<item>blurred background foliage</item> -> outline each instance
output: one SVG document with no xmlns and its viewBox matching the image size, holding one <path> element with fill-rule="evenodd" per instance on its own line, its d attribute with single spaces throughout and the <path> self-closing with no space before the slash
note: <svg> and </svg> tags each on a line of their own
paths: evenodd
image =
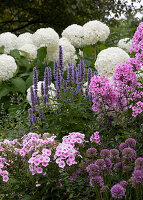
<svg viewBox="0 0 143 200">
<path fill-rule="evenodd" d="M 127 0 L 122 1 L 120 0 L 57 0 L 23 0 L 1 0 L 0 13 L 0 33 L 9 31 L 14 33 L 19 34 L 27 31 L 32 33 L 36 30 L 41 27 L 50 27 L 55 29 L 59 34 L 68 26 L 72 24 L 77 24 L 82 25 L 87 22 L 91 20 L 98 20 L 104 22 L 108 25 L 118 27 L 121 25 L 120 20 L 115 20 L 122 15 L 124 15 L 128 22 L 129 28 L 136 28 L 139 22 L 137 21 L 140 19 L 135 19 L 134 15 L 142 10 L 142 6 L 138 9 L 136 9 L 132 2 L 141 2 L 141 0 L 132 0 L 130 5 L 127 4 Z M 111 12 L 114 17 L 110 16 Z"/>
</svg>

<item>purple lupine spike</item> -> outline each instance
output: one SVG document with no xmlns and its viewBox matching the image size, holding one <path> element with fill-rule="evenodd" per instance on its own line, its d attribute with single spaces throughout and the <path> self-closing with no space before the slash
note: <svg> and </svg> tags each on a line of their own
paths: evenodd
<svg viewBox="0 0 143 200">
<path fill-rule="evenodd" d="M 90 83 L 92 76 L 92 69 L 90 68 L 88 68 L 87 77 L 88 87 L 90 84 Z"/>
<path fill-rule="evenodd" d="M 46 93 L 43 97 L 43 103 L 46 104 L 47 104 L 48 99 L 48 95 Z"/>
<path fill-rule="evenodd" d="M 29 110 L 28 108 L 29 118 L 29 122 L 31 128 L 33 124 L 32 118 L 33 114 L 33 110 L 30 108 Z"/>
<path fill-rule="evenodd" d="M 98 72 L 96 71 L 94 71 L 93 74 L 93 76 L 98 76 Z"/>
<path fill-rule="evenodd" d="M 74 99 L 78 98 L 77 97 L 77 93 L 76 89 L 74 89 L 73 96 Z"/>
<path fill-rule="evenodd" d="M 93 94 L 89 93 L 89 101 L 93 102 L 92 101 L 92 95 Z"/>
<path fill-rule="evenodd" d="M 43 112 L 41 109 L 39 113 L 39 118 L 42 119 L 44 119 Z"/>
<path fill-rule="evenodd" d="M 30 90 L 31 100 L 32 108 L 34 108 L 36 104 L 36 102 L 37 102 L 35 93 L 33 87 L 31 85 Z"/>
<path fill-rule="evenodd" d="M 62 72 L 64 67 L 63 64 L 63 50 L 61 45 L 59 45 L 59 63 L 60 69 Z"/>
<path fill-rule="evenodd" d="M 56 82 L 55 81 L 56 84 L 56 88 L 57 86 L 60 90 L 62 87 L 62 82 L 63 78 L 61 72 L 61 70 L 59 69 L 57 69 Z"/>
<path fill-rule="evenodd" d="M 64 91 L 67 87 L 67 81 L 63 79 L 63 89 Z"/>
<path fill-rule="evenodd" d="M 52 80 L 52 72 L 50 67 L 48 67 L 49 77 L 49 86 L 51 84 Z"/>
<path fill-rule="evenodd" d="M 32 124 L 36 123 L 37 120 L 35 114 L 33 114 L 32 117 Z"/>
<path fill-rule="evenodd" d="M 48 87 L 51 83 L 52 76 L 51 71 L 52 70 L 48 67 L 45 68 L 44 77 L 44 88 L 45 94 L 48 94 L 48 90 L 50 88 Z"/>
<path fill-rule="evenodd" d="M 57 85 L 56 90 L 56 94 L 57 100 L 60 100 L 61 99 L 60 90 L 60 89 Z"/>
<path fill-rule="evenodd" d="M 44 96 L 44 85 L 45 84 L 41 83 L 41 95 Z"/>
<path fill-rule="evenodd" d="M 77 71 L 76 66 L 73 65 L 72 70 L 73 83 L 76 83 L 77 77 Z"/>
<path fill-rule="evenodd" d="M 89 90 L 88 86 L 85 90 L 85 97 L 88 98 L 89 98 Z"/>
<path fill-rule="evenodd" d="M 80 64 L 81 76 L 81 80 L 84 81 L 85 73 L 85 67 L 84 60 L 80 60 Z"/>
<path fill-rule="evenodd" d="M 58 66 L 58 62 L 56 60 L 54 63 L 54 72 L 53 70 L 54 79 L 56 79 L 56 77 Z"/>
<path fill-rule="evenodd" d="M 35 94 L 37 95 L 38 85 L 38 73 L 36 67 L 34 67 L 33 70 L 33 82 Z"/>
<path fill-rule="evenodd" d="M 72 71 L 72 66 L 68 66 L 67 71 L 67 82 L 73 82 L 73 81 L 72 74 L 73 76 Z"/>
<path fill-rule="evenodd" d="M 83 84 L 84 83 L 80 82 L 77 84 L 77 92 L 81 94 L 83 94 Z"/>
</svg>

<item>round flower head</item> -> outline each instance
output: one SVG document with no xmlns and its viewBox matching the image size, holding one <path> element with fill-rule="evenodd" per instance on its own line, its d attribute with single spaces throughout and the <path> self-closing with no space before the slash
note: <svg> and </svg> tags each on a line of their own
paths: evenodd
<svg viewBox="0 0 143 200">
<path fill-rule="evenodd" d="M 143 170 L 143 158 L 141 157 L 139 158 L 137 158 L 135 162 L 135 168 L 139 170 Z"/>
<path fill-rule="evenodd" d="M 110 150 L 106 149 L 102 149 L 100 153 L 101 158 L 105 158 L 103 159 L 108 158 L 110 157 Z"/>
<path fill-rule="evenodd" d="M 56 49 L 58 45 L 59 39 L 59 35 L 53 30 L 55 29 L 49 28 L 41 28 L 37 30 L 33 35 L 33 37 L 32 35 L 34 46 L 35 44 L 38 48 L 41 47 L 45 46 L 49 49 Z"/>
<path fill-rule="evenodd" d="M 14 34 L 9 32 L 5 32 L 5 33 L 0 34 L 0 48 L 2 46 L 6 47 L 4 49 L 4 53 L 8 54 L 10 51 L 11 50 L 18 48 L 17 47 L 17 36 Z"/>
<path fill-rule="evenodd" d="M 123 50 L 121 48 L 115 47 L 111 47 L 106 49 L 105 49 L 100 52 L 97 56 L 96 62 L 95 63 L 95 67 L 99 75 L 106 75 L 108 79 L 109 78 L 112 77 L 116 66 L 117 64 L 121 64 L 125 62 L 130 58 L 128 54 Z"/>
<path fill-rule="evenodd" d="M 37 47 L 35 45 L 31 44 L 25 44 L 25 45 L 19 48 L 19 50 L 24 51 L 27 53 L 21 52 L 20 53 L 20 54 L 30 60 L 34 60 L 37 56 Z"/>
<path fill-rule="evenodd" d="M 127 161 L 131 162 L 136 159 L 136 151 L 133 149 L 129 147 L 127 148 L 125 148 L 122 153 L 123 158 L 126 162 Z"/>
<path fill-rule="evenodd" d="M 132 176 L 129 181 L 130 181 L 133 187 L 135 187 L 140 184 L 143 184 L 143 171 L 141 170 L 135 170 L 132 175 Z"/>
<path fill-rule="evenodd" d="M 90 176 L 98 176 L 100 173 L 100 169 L 98 165 L 91 163 L 93 164 L 88 165 L 86 168 L 86 169 Z"/>
<path fill-rule="evenodd" d="M 84 34 L 84 44 L 87 45 L 93 45 L 97 43 L 99 41 L 105 41 L 108 37 L 110 33 L 110 31 L 109 27 L 105 24 L 99 21 L 95 20 L 94 21 L 90 21 L 85 24 L 84 24 L 83 28 Z"/>
<path fill-rule="evenodd" d="M 123 143 L 122 142 L 119 146 L 119 149 L 122 153 L 123 149 L 128 147 L 127 144 Z"/>
<path fill-rule="evenodd" d="M 56 91 L 55 87 L 53 83 L 52 82 L 49 86 L 50 89 L 48 91 L 49 96 L 48 103 L 51 105 L 55 102 L 51 99 L 49 98 L 54 98 L 56 95 Z M 39 97 L 43 96 L 41 94 L 41 84 L 43 83 L 44 85 L 44 81 L 39 81 L 38 83 L 37 92 L 37 96 Z M 31 96 L 30 87 L 27 91 L 27 99 L 30 105 L 31 105 Z"/>
<path fill-rule="evenodd" d="M 33 44 L 32 35 L 31 33 L 27 32 L 26 33 L 20 34 L 17 39 L 17 47 L 19 48 L 25 45 L 26 44 Z"/>
<path fill-rule="evenodd" d="M 62 48 L 63 54 L 63 62 L 65 71 L 67 69 L 67 65 L 69 62 L 73 64 L 77 63 L 76 62 L 75 59 L 76 61 L 76 57 L 75 53 L 76 53 L 74 46 L 65 38 L 61 38 L 60 37 L 59 44 Z M 58 60 L 59 48 L 57 48 L 55 52 L 54 50 L 53 52 L 50 50 L 51 51 L 47 50 L 47 61 L 54 61 Z"/>
<path fill-rule="evenodd" d="M 124 49 L 125 51 L 130 52 L 130 49 L 132 44 L 132 40 L 129 38 L 125 38 L 120 40 L 119 39 L 118 46 L 118 47 Z"/>
<path fill-rule="evenodd" d="M 83 36 L 84 36 L 83 33 L 83 27 L 79 25 L 75 24 L 68 26 L 62 33 L 62 37 L 64 37 L 68 39 L 71 43 L 73 46 L 79 48 L 77 47 L 82 47 L 83 43 L 83 39 L 84 41 Z"/>
<path fill-rule="evenodd" d="M 86 153 L 87 157 L 95 157 L 97 154 L 97 149 L 93 148 L 88 148 L 90 149 L 87 149 Z"/>
<path fill-rule="evenodd" d="M 97 159 L 95 163 L 95 164 L 99 166 L 101 170 L 103 170 L 107 167 L 106 166 L 104 159 Z"/>
<path fill-rule="evenodd" d="M 118 199 L 120 199 L 124 197 L 125 195 L 125 189 L 119 184 L 115 184 L 111 189 L 111 193 L 113 198 Z"/>
<path fill-rule="evenodd" d="M 123 181 L 120 182 L 120 185 L 124 188 L 126 188 L 128 184 L 128 182 L 123 180 Z"/>
<path fill-rule="evenodd" d="M 104 185 L 103 180 L 104 179 L 100 176 L 94 176 L 96 177 L 91 177 L 90 180 L 90 184 L 92 187 L 97 184 L 98 186 L 102 187 Z"/>
<path fill-rule="evenodd" d="M 134 148 L 136 147 L 136 140 L 132 138 L 129 138 L 125 140 L 125 144 L 129 147 Z"/>
<path fill-rule="evenodd" d="M 0 56 L 0 82 L 3 81 L 7 80 L 13 77 L 13 75 L 16 71 L 17 70 L 17 66 L 15 61 L 13 57 L 8 55 L 3 54 L 1 55 Z"/>
</svg>

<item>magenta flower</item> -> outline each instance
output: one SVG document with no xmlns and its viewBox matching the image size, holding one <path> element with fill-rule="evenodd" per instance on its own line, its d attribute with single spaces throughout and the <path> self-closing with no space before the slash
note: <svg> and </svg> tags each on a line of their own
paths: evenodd
<svg viewBox="0 0 143 200">
<path fill-rule="evenodd" d="M 125 189 L 119 184 L 114 185 L 111 189 L 111 193 L 113 198 L 118 199 L 122 199 L 125 195 Z"/>
</svg>

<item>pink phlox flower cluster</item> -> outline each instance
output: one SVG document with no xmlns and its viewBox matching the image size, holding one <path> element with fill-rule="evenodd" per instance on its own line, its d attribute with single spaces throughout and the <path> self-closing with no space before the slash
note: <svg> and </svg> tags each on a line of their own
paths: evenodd
<svg viewBox="0 0 143 200">
<path fill-rule="evenodd" d="M 78 146 L 82 145 L 85 141 L 84 139 L 85 135 L 78 132 L 72 132 L 74 133 L 70 133 L 68 136 L 64 136 L 63 139 L 62 143 L 61 143 L 57 146 L 56 151 L 54 157 L 55 160 L 56 158 L 56 162 L 60 168 L 64 168 L 66 164 L 69 166 L 73 165 L 78 163 L 75 161 L 76 156 L 82 157 L 77 149 L 76 145 L 78 144 Z"/>
<path fill-rule="evenodd" d="M 136 117 L 137 115 L 143 112 L 143 102 L 139 101 L 134 105 L 136 106 L 132 106 L 132 112 L 133 110 L 132 116 Z"/>
<path fill-rule="evenodd" d="M 112 109 L 117 107 L 117 100 L 119 96 L 118 92 L 115 89 L 114 85 L 110 83 L 111 82 L 107 79 L 105 75 L 100 76 L 102 77 L 98 76 L 93 76 L 91 79 L 91 81 L 89 87 L 89 92 L 91 92 L 93 99 L 93 104 L 92 109 L 96 112 L 100 112 L 102 106 L 104 105 L 108 106 L 109 110 L 113 110 Z"/>
<path fill-rule="evenodd" d="M 47 167 L 49 165 L 51 153 L 51 150 L 47 149 L 48 148 L 43 148 L 42 150 L 42 154 L 38 151 L 32 154 L 32 156 L 29 160 L 28 163 L 30 164 L 29 167 L 29 168 L 32 173 L 32 175 L 39 174 L 43 173 L 41 174 L 45 175 L 45 173 L 43 171 L 43 167 Z"/>
<path fill-rule="evenodd" d="M 5 170 L 2 169 L 7 167 L 4 165 L 8 164 L 6 163 L 6 159 L 2 157 L 0 157 L 0 174 L 2 177 L 4 182 L 7 182 L 9 179 L 8 174 L 9 174 L 7 170 L 3 169 Z"/>
<path fill-rule="evenodd" d="M 96 143 L 100 145 L 101 145 L 101 143 L 99 133 L 97 130 L 95 133 L 94 131 L 94 133 L 90 138 L 90 142 L 92 143 Z"/>
<path fill-rule="evenodd" d="M 143 22 L 141 22 L 137 28 L 137 29 L 133 37 L 132 41 L 133 41 L 132 45 L 130 49 L 130 53 L 135 52 L 136 52 L 136 55 L 135 55 L 138 60 L 142 63 L 143 63 Z"/>
</svg>

